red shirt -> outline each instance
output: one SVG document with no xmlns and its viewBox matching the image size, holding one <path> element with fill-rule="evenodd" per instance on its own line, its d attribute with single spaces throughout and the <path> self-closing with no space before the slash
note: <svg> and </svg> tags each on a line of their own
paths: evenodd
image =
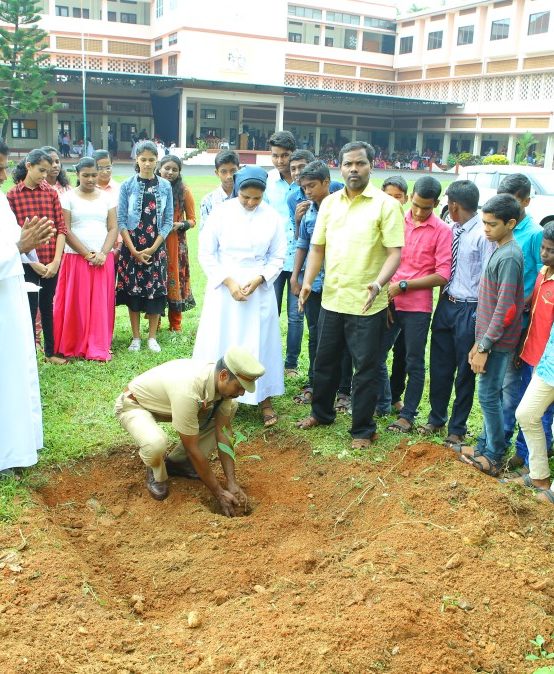
<svg viewBox="0 0 554 674">
<path fill-rule="evenodd" d="M 452 229 L 433 213 L 422 223 L 414 223 L 410 209 L 405 216 L 405 244 L 402 249 L 400 266 L 392 278 L 390 283 L 396 283 L 402 280 L 418 279 L 436 273 L 443 277 L 446 281 L 450 280 L 452 259 Z M 412 290 L 408 287 L 407 291 L 401 293 L 394 298 L 395 310 L 417 312 L 432 312 L 433 302 L 433 288 Z"/>
<path fill-rule="evenodd" d="M 68 235 L 64 220 L 62 210 L 57 191 L 44 180 L 34 189 L 29 188 L 21 181 L 9 190 L 6 196 L 19 225 L 23 226 L 26 219 L 36 216 L 49 218 L 53 222 L 56 233 L 47 243 L 37 247 L 36 251 L 40 262 L 46 265 L 53 261 L 55 254 L 57 238 L 58 234 Z"/>
<path fill-rule="evenodd" d="M 534 367 L 538 364 L 543 354 L 549 338 L 554 319 L 554 274 L 546 280 L 546 273 L 549 267 L 543 266 L 539 273 L 535 285 L 532 298 L 530 323 L 521 356 L 524 362 Z"/>
</svg>

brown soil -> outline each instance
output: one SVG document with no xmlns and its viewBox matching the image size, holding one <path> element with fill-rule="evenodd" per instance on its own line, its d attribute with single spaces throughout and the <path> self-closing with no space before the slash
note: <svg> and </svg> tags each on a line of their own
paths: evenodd
<svg viewBox="0 0 554 674">
<path fill-rule="evenodd" d="M 385 464 L 313 459 L 309 448 L 282 437 L 280 446 L 260 442 L 241 447 L 243 455 L 260 454 L 261 460 L 239 460 L 240 478 L 253 502 L 251 515 L 230 520 L 213 513 L 208 491 L 197 482 L 173 478 L 170 497 L 160 504 L 146 494 L 140 460 L 126 449 L 51 476 L 48 486 L 37 495 L 37 505 L 14 526 L 0 531 L 0 672 L 46 674 L 225 672 L 451 674 L 478 672 L 528 674 L 539 665 L 524 661 L 531 637 L 554 632 L 553 525 L 551 508 L 464 467 L 443 448 L 431 444 L 401 445 Z"/>
</svg>

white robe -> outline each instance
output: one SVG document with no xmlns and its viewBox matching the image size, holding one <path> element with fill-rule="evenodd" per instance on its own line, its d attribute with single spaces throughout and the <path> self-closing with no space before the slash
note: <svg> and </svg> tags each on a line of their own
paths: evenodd
<svg viewBox="0 0 554 674">
<path fill-rule="evenodd" d="M 24 284 L 23 269 L 17 245 L 21 232 L 4 194 L 0 192 L 0 470 L 34 465 L 37 461 L 37 452 L 43 445 L 42 416 L 36 356 L 28 299 Z"/>
<path fill-rule="evenodd" d="M 212 211 L 200 233 L 199 246 L 199 261 L 207 277 L 205 297 L 194 349 L 194 358 L 213 361 L 222 357 L 229 346 L 238 345 L 247 349 L 264 365 L 266 372 L 256 383 L 256 393 L 247 393 L 237 400 L 249 404 L 257 404 L 269 396 L 284 394 L 284 370 L 278 312 L 273 284 L 283 267 L 286 250 L 286 237 L 279 214 L 270 206 L 263 202 L 252 212 L 245 210 L 236 197 L 219 205 Z M 262 274 L 266 280 L 243 302 L 235 301 L 222 281 L 229 276 L 242 285 Z"/>
</svg>

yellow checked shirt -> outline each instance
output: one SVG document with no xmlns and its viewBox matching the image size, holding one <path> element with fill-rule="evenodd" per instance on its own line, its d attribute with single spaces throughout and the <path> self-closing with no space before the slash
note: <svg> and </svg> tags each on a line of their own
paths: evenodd
<svg viewBox="0 0 554 674">
<path fill-rule="evenodd" d="M 170 421 L 177 432 L 186 435 L 197 435 L 212 411 L 215 402 L 221 398 L 216 392 L 214 378 L 215 364 L 189 359 L 177 359 L 165 363 L 149 370 L 133 379 L 128 386 L 138 403 L 156 416 Z M 222 402 L 217 411 L 224 416 L 231 416 L 235 403 L 231 398 Z"/>
<path fill-rule="evenodd" d="M 376 279 L 386 259 L 386 248 L 404 246 L 404 215 L 399 202 L 369 183 L 363 192 L 351 200 L 344 189 L 330 195 L 321 203 L 315 228 L 310 243 L 325 246 L 325 275 L 322 299 L 322 305 L 326 310 L 353 315 L 372 315 L 386 308 L 388 303 L 386 288 L 377 296 L 371 308 L 364 314 L 362 308 L 367 298 L 367 285 Z"/>
</svg>

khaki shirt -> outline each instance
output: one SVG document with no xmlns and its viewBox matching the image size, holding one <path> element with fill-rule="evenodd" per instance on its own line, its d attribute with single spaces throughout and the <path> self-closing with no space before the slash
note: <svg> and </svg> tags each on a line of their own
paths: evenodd
<svg viewBox="0 0 554 674">
<path fill-rule="evenodd" d="M 165 363 L 149 370 L 138 376 L 129 383 L 128 388 L 140 405 L 155 415 L 170 421 L 177 432 L 184 435 L 197 435 L 202 427 L 207 423 L 213 411 L 214 403 L 221 399 L 215 389 L 215 364 L 191 359 L 177 359 Z M 230 416 L 235 402 L 231 399 L 222 400 L 216 413 L 226 416 Z"/>
<path fill-rule="evenodd" d="M 362 308 L 367 299 L 367 286 L 376 279 L 387 257 L 386 248 L 402 247 L 404 243 L 404 214 L 399 202 L 369 183 L 362 194 L 350 199 L 345 188 L 330 195 L 321 203 L 315 228 L 311 240 L 312 244 L 325 245 L 325 276 L 322 298 L 322 306 L 329 311 L 354 315 L 362 315 Z M 366 315 L 372 315 L 386 308 L 388 303 L 386 288 L 383 288 Z"/>
</svg>

